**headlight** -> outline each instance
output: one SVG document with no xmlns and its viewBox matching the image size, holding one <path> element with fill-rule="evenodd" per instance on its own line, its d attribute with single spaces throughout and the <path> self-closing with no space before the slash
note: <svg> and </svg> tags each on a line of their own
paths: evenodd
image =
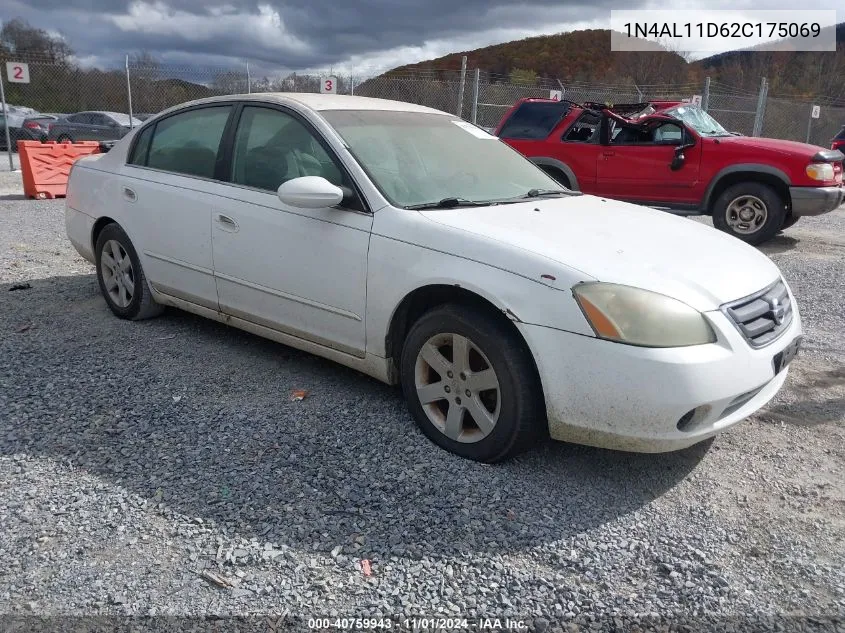
<svg viewBox="0 0 845 633">
<path fill-rule="evenodd" d="M 585 283 L 573 287 L 573 293 L 585 316 L 598 337 L 608 340 L 649 347 L 677 347 L 697 345 L 715 342 L 716 338 L 712 328 L 700 312 L 681 302 L 667 296 L 633 287 L 607 283 Z"/>
<path fill-rule="evenodd" d="M 811 163 L 806 166 L 805 171 L 808 176 L 812 179 L 820 181 L 834 180 L 834 166 L 830 163 Z"/>
</svg>

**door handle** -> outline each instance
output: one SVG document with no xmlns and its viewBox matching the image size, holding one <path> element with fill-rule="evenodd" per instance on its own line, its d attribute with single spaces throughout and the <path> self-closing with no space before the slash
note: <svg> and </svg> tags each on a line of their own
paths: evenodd
<svg viewBox="0 0 845 633">
<path fill-rule="evenodd" d="M 603 154 L 603 156 L 615 156 L 615 152 L 613 151 L 604 151 Z"/>
<path fill-rule="evenodd" d="M 231 232 L 237 232 L 239 228 L 238 224 L 230 217 L 226 215 L 217 213 L 215 219 L 220 226 L 221 229 Z"/>
<path fill-rule="evenodd" d="M 133 189 L 127 187 L 123 187 L 122 192 L 125 199 L 130 202 L 134 203 L 137 199 L 137 195 Z"/>
</svg>

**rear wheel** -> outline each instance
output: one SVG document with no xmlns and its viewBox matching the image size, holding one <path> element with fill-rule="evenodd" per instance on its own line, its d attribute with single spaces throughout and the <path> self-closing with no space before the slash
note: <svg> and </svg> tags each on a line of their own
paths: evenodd
<svg viewBox="0 0 845 633">
<path fill-rule="evenodd" d="M 96 269 L 99 286 L 108 306 L 115 315 L 121 318 L 133 320 L 140 320 L 157 316 L 163 311 L 163 307 L 154 301 L 138 256 L 129 238 L 118 224 L 109 224 L 99 234 L 96 246 Z"/>
<path fill-rule="evenodd" d="M 771 187 L 762 183 L 752 182 L 745 182 L 730 186 L 718 197 L 713 207 L 713 222 L 715 227 L 754 246 L 771 239 L 783 226 L 786 215 L 786 203 L 778 193 Z"/>
<path fill-rule="evenodd" d="M 491 463 L 504 460 L 527 448 L 542 437 L 545 407 L 534 364 L 526 347 L 506 325 L 486 312 L 470 306 L 448 305 L 436 308 L 424 314 L 412 327 L 404 344 L 401 360 L 401 378 L 403 391 L 410 411 L 422 432 L 442 448 L 466 458 Z"/>
</svg>

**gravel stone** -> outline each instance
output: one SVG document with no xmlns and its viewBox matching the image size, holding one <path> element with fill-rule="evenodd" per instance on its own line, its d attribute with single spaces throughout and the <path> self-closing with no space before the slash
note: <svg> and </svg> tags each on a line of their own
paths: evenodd
<svg viewBox="0 0 845 633">
<path fill-rule="evenodd" d="M 155 320 L 133 323 L 113 318 L 99 294 L 92 266 L 79 258 L 64 236 L 62 200 L 25 201 L 14 191 L 20 175 L 0 174 L 0 577 L 0 612 L 9 615 L 80 615 L 95 617 L 132 615 L 243 616 L 276 614 L 289 630 L 306 630 L 307 617 L 328 615 L 514 617 L 538 631 L 671 630 L 708 630 L 735 621 L 737 630 L 820 630 L 845 612 L 845 210 L 801 221 L 760 249 L 777 262 L 797 296 L 807 336 L 784 389 L 764 410 L 711 441 L 674 454 L 637 455 L 548 442 L 508 463 L 492 467 L 462 460 L 436 448 L 417 431 L 397 390 L 319 358 L 172 309 Z M 292 404 L 289 393 L 307 389 L 310 397 Z M 814 617 L 819 621 L 780 618 L 785 613 Z M 8 293 L 19 282 L 31 287 Z"/>
</svg>

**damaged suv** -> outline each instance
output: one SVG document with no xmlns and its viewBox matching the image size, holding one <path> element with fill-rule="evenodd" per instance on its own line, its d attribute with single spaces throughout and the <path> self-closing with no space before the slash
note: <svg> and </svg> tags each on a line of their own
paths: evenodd
<svg viewBox="0 0 845 633">
<path fill-rule="evenodd" d="M 495 133 L 566 187 L 583 192 L 663 208 L 680 214 L 712 214 L 714 226 L 753 245 L 767 241 L 781 230 L 794 224 L 803 215 L 820 215 L 839 207 L 845 199 L 842 152 L 797 142 L 739 135 L 728 131 L 700 107 L 681 101 L 657 101 L 613 106 L 542 99 L 521 99 L 506 113 Z"/>
</svg>

